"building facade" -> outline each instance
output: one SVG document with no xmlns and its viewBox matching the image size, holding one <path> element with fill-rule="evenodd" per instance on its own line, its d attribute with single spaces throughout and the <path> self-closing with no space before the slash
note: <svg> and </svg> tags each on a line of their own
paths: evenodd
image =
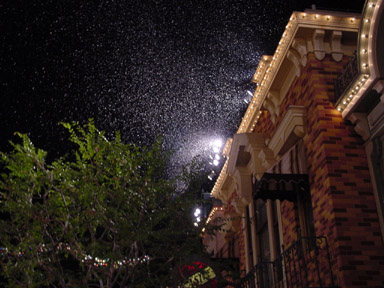
<svg viewBox="0 0 384 288">
<path fill-rule="evenodd" d="M 212 209 L 208 222 L 218 218 L 226 219 L 224 232 L 218 233 L 217 237 L 204 239 L 208 251 L 217 258 L 238 257 L 243 280 L 238 285 L 244 287 L 384 287 L 384 145 L 384 26 L 383 1 L 367 1 L 361 15 L 315 10 L 293 13 L 279 44 L 273 56 L 263 56 L 253 78 L 257 88 L 236 134 L 227 141 L 223 153 L 226 157 L 226 162 L 212 191 L 213 197 L 220 199 L 224 206 Z"/>
</svg>

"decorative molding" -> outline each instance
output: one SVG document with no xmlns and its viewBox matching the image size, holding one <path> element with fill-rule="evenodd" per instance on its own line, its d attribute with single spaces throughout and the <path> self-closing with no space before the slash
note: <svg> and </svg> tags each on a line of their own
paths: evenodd
<svg viewBox="0 0 384 288">
<path fill-rule="evenodd" d="M 264 172 L 269 169 L 269 168 L 275 161 L 274 156 L 273 158 L 273 153 L 268 147 L 265 143 L 265 134 L 259 133 L 248 133 L 248 144 L 244 150 L 250 153 L 251 157 L 250 161 L 248 165 L 248 169 L 252 175 L 259 179 Z"/>
<path fill-rule="evenodd" d="M 231 175 L 235 172 L 236 166 L 237 161 L 240 156 L 241 158 L 240 152 L 241 154 L 240 147 L 242 146 L 246 146 L 248 142 L 248 140 L 247 133 L 239 133 L 234 135 L 233 139 L 232 144 L 228 158 L 227 174 Z"/>
<path fill-rule="evenodd" d="M 239 198 L 243 201 L 245 205 L 247 205 L 251 202 L 252 198 L 252 180 L 250 171 L 246 168 L 241 167 L 237 167 L 237 168 L 234 174 L 234 180 L 236 184 L 237 192 Z"/>
<path fill-rule="evenodd" d="M 277 115 L 276 116 L 275 110 L 276 108 L 273 102 L 268 98 L 266 98 L 264 102 L 263 107 L 269 111 L 270 115 L 270 116 L 272 123 L 275 123 Z"/>
<path fill-rule="evenodd" d="M 284 65 L 289 50 L 293 51 L 298 54 L 300 65 L 307 66 L 307 56 L 308 52 L 314 52 L 320 58 L 324 56 L 329 45 L 324 45 L 324 34 L 331 35 L 332 31 L 346 31 L 358 34 L 360 23 L 359 15 L 354 13 L 339 13 L 321 14 L 316 11 L 311 12 L 295 12 L 292 14 L 275 52 L 273 56 L 262 56 L 256 71 L 251 81 L 258 84 L 246 112 L 238 129 L 238 133 L 251 132 L 254 128 L 260 117 L 261 110 L 271 88 L 276 80 L 281 82 L 281 78 L 277 79 L 279 72 L 285 69 Z M 298 73 L 292 65 L 293 73 L 289 72 L 287 76 L 293 78 Z M 322 32 L 313 34 L 314 37 L 306 38 L 310 31 L 320 31 Z M 281 94 L 280 98 L 284 97 L 284 92 L 280 89 L 279 93 Z M 349 49 L 350 44 L 344 44 Z M 289 80 L 284 82 L 291 83 Z M 336 59 L 339 57 L 335 54 Z M 344 52 L 344 45 L 342 49 Z"/>
<path fill-rule="evenodd" d="M 382 80 L 380 80 L 376 82 L 374 87 L 372 88 L 378 92 L 378 94 L 382 94 L 384 93 L 384 80 L 380 79 Z M 384 102 L 384 99 L 383 94 L 381 97 L 381 101 Z"/>
<path fill-rule="evenodd" d="M 349 119 L 354 125 L 354 129 L 358 135 L 359 134 L 362 137 L 364 141 L 368 140 L 370 136 L 370 131 L 368 123 L 366 114 L 364 113 L 351 113 L 350 117 L 349 115 Z"/>
<path fill-rule="evenodd" d="M 295 74 L 298 78 L 300 75 L 300 61 L 299 54 L 292 49 L 290 49 L 287 54 L 287 59 L 289 59 L 293 64 L 295 68 L 294 70 L 295 72 Z M 325 57 L 325 54 L 324 55 Z"/>
<path fill-rule="evenodd" d="M 368 120 L 369 127 L 372 131 L 378 123 L 384 118 L 384 102 L 380 101 L 375 107 L 369 114 L 366 120 Z M 384 97 L 382 95 L 381 99 L 383 100 Z M 355 114 L 357 113 L 353 113 L 351 114 Z M 366 140 L 365 138 L 364 140 Z"/>
<path fill-rule="evenodd" d="M 263 148 L 265 149 L 260 150 L 259 154 L 258 152 L 258 157 L 261 161 L 261 167 L 263 168 L 261 172 L 257 171 L 256 174 L 257 180 L 260 180 L 263 173 L 266 171 L 274 164 L 275 160 L 274 154 L 272 150 L 271 150 L 267 147 Z"/>
<path fill-rule="evenodd" d="M 331 45 L 331 53 L 332 57 L 336 62 L 340 62 L 342 60 L 343 56 L 343 54 L 341 50 L 341 44 L 342 32 L 340 31 L 332 31 L 331 38 L 330 47 Z"/>
<path fill-rule="evenodd" d="M 371 0 L 369 1 L 365 1 L 359 29 L 357 50 L 358 56 L 359 73 L 355 81 L 350 84 L 350 88 L 346 90 L 336 103 L 337 110 L 341 112 L 343 117 L 348 119 L 349 115 L 355 110 L 361 100 L 376 84 L 376 82 L 380 80 L 376 74 L 377 63 L 373 56 L 377 53 L 376 48 L 377 38 L 373 36 L 377 34 L 379 22 L 380 23 L 379 19 L 384 15 L 382 10 L 383 0 Z"/>
<path fill-rule="evenodd" d="M 269 111 L 272 123 L 275 123 L 276 119 L 280 112 L 280 95 L 279 91 L 271 90 L 270 90 L 267 96 L 263 105 L 265 109 L 266 109 Z"/>
<path fill-rule="evenodd" d="M 319 60 L 323 60 L 325 56 L 326 50 L 325 52 L 324 42 L 325 30 L 316 29 L 313 34 L 312 40 L 313 42 L 314 51 L 315 57 Z"/>
<path fill-rule="evenodd" d="M 306 133 L 306 109 L 302 106 L 289 106 L 285 115 L 269 142 L 268 147 L 273 151 L 275 159 L 279 154 L 283 153 L 300 138 L 304 137 Z"/>
<path fill-rule="evenodd" d="M 292 43 L 292 47 L 299 53 L 300 57 L 300 64 L 304 67 L 306 66 L 307 62 L 307 56 L 308 52 L 305 41 L 302 39 L 294 39 Z"/>
</svg>

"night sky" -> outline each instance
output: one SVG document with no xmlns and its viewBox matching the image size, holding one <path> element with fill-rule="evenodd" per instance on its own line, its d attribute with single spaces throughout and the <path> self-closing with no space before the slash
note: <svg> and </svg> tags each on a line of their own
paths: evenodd
<svg viewBox="0 0 384 288">
<path fill-rule="evenodd" d="M 0 145 L 1 150 L 8 149 L 7 143 L 15 131 L 28 133 L 35 144 L 54 154 L 61 153 L 67 134 L 58 122 L 76 120 L 85 123 L 88 118 L 94 118 L 98 128 L 109 132 L 120 130 L 125 141 L 140 144 L 150 144 L 157 135 L 163 135 L 166 147 L 176 149 L 174 162 L 185 163 L 194 155 L 202 153 L 213 139 L 220 138 L 224 141 L 236 132 L 247 105 L 243 99 L 249 97 L 247 90 L 254 91 L 255 87 L 250 81 L 262 55 L 273 53 L 293 10 L 302 11 L 315 3 L 318 8 L 337 8 L 361 13 L 364 1 L 304 1 L 282 0 L 267 1 L 255 0 L 214 0 L 210 1 L 186 0 L 107 0 L 103 1 L 77 0 L 12 0 L 0 2 L 0 92 L 1 98 L 0 123 L 2 131 Z"/>
</svg>

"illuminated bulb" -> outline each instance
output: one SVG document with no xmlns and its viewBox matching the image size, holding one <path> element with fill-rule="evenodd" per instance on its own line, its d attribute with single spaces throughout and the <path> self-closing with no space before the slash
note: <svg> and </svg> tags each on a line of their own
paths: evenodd
<svg viewBox="0 0 384 288">
<path fill-rule="evenodd" d="M 375 6 L 375 4 L 374 3 L 370 3 L 369 7 L 371 8 Z"/>
<path fill-rule="evenodd" d="M 365 53 L 368 51 L 365 49 L 363 49 L 362 52 Z"/>
<path fill-rule="evenodd" d="M 306 15 L 306 13 L 303 13 L 303 19 Z"/>
<path fill-rule="evenodd" d="M 363 65 L 364 68 L 368 67 L 368 65 L 369 64 L 365 63 Z"/>
<path fill-rule="evenodd" d="M 341 111 L 341 108 L 339 107 L 336 109 L 339 111 Z"/>
<path fill-rule="evenodd" d="M 351 22 L 354 22 L 356 19 L 355 18 L 351 18 Z"/>
<path fill-rule="evenodd" d="M 343 102 L 344 106 L 347 102 L 345 101 Z"/>
<path fill-rule="evenodd" d="M 319 16 L 317 13 L 315 16 L 316 20 Z"/>
<path fill-rule="evenodd" d="M 363 34 L 362 37 L 364 38 L 368 38 L 368 35 L 367 34 Z"/>
<path fill-rule="evenodd" d="M 368 23 L 371 21 L 368 19 L 366 19 L 365 22 Z"/>
<path fill-rule="evenodd" d="M 328 20 L 330 20 L 330 16 L 328 14 L 327 19 Z"/>
<path fill-rule="evenodd" d="M 349 98 L 353 98 L 353 95 L 351 94 L 350 93 Z"/>
<path fill-rule="evenodd" d="M 358 90 L 359 88 L 359 86 L 356 86 L 355 89 Z"/>
</svg>

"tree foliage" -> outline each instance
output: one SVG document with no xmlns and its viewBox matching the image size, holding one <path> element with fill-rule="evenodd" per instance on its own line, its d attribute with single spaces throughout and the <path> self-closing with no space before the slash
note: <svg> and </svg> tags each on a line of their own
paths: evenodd
<svg viewBox="0 0 384 288">
<path fill-rule="evenodd" d="M 178 269 L 188 255 L 197 255 L 203 251 L 199 235 L 201 228 L 193 227 L 191 219 L 191 210 L 195 202 L 197 174 L 195 168 L 185 169 L 180 179 L 186 182 L 184 193 L 178 193 L 175 179 L 166 179 L 165 174 L 168 156 L 162 149 L 161 140 L 149 148 L 123 143 L 117 132 L 114 141 L 107 140 L 104 133 L 96 128 L 91 120 L 87 125 L 82 126 L 77 123 L 63 123 L 70 134 L 70 140 L 76 147 L 73 152 L 50 163 L 46 161 L 47 153 L 35 147 L 27 135 L 19 134 L 22 143 L 12 143 L 13 152 L 1 153 L 2 173 L 0 183 L 0 206 L 1 212 L 0 235 L 0 261 L 2 276 L 8 287 L 162 287 L 171 286 L 183 277 Z"/>
</svg>

